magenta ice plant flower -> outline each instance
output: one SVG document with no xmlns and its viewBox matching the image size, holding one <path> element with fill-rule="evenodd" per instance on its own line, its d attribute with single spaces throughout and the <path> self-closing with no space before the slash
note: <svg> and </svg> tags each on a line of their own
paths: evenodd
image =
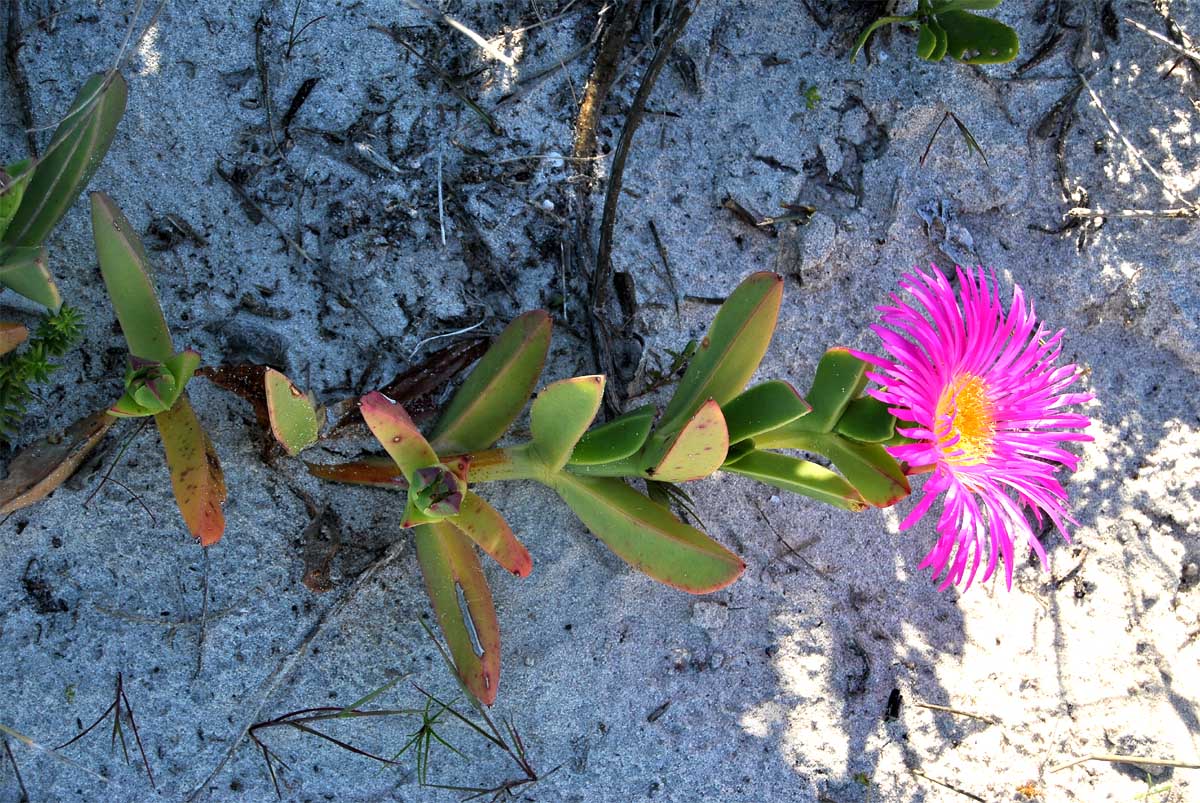
<svg viewBox="0 0 1200 803">
<path fill-rule="evenodd" d="M 934 579 L 944 572 L 940 590 L 959 583 L 969 587 L 986 556 L 985 582 L 1003 559 L 1007 587 L 1011 588 L 1015 547 L 1028 544 L 1047 567 L 1046 554 L 1030 526 L 1027 509 L 1040 526 L 1045 515 L 1068 540 L 1067 523 L 1077 524 L 1067 511 L 1067 493 L 1055 475 L 1062 466 L 1074 472 L 1079 458 L 1063 447 L 1063 442 L 1092 440 L 1080 431 L 1090 424 L 1088 417 L 1065 409 L 1092 399 L 1091 394 L 1066 392 L 1081 374 L 1075 364 L 1057 365 L 1063 332 L 1049 333 L 1016 285 L 1007 314 L 983 270 L 957 269 L 960 297 L 935 265 L 929 275 L 917 269 L 901 278 L 900 287 L 911 299 L 891 294 L 892 304 L 878 307 L 882 324 L 871 326 L 889 353 L 887 357 L 855 353 L 876 368 L 867 375 L 881 386 L 867 392 L 885 403 L 900 422 L 896 431 L 913 442 L 889 447 L 891 454 L 908 465 L 910 473 L 931 472 L 923 486 L 923 496 L 899 527 L 908 530 L 922 518 L 940 496 L 943 501 L 936 527 L 939 539 L 919 567 L 931 569 Z"/>
</svg>

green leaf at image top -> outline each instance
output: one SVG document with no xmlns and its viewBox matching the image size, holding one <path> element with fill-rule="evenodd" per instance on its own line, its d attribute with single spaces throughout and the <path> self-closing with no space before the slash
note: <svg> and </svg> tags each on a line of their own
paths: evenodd
<svg viewBox="0 0 1200 803">
<path fill-rule="evenodd" d="M 721 306 L 712 325 L 689 364 L 664 414 L 658 429 L 665 437 L 673 434 L 711 398 L 720 406 L 737 396 L 754 373 L 766 352 L 775 328 L 783 292 L 783 278 L 777 274 L 759 271 L 742 282 Z"/>
<path fill-rule="evenodd" d="M 487 448 L 502 436 L 520 413 L 533 390 L 544 363 L 550 342 L 551 320 L 546 312 L 539 310 L 523 314 L 509 324 L 484 355 L 450 402 L 432 431 L 429 439 L 437 453 L 469 452 Z"/>
<path fill-rule="evenodd" d="M 42 158 L 37 161 L 19 207 L 4 235 L 3 243 L 16 246 L 39 246 L 69 209 L 95 172 L 108 150 L 126 106 L 128 87 L 119 72 L 94 75 L 83 86 L 56 131 Z"/>
</svg>

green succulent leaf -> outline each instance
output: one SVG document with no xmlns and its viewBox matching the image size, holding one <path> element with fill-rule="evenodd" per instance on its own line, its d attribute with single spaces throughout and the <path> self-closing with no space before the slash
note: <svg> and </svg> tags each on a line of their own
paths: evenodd
<svg viewBox="0 0 1200 803">
<path fill-rule="evenodd" d="M 264 374 L 265 398 L 273 435 L 290 456 L 295 456 L 318 440 L 320 425 L 317 406 L 311 394 L 303 393 L 281 372 L 268 368 Z"/>
<path fill-rule="evenodd" d="M 0 244 L 0 285 L 5 286 L 25 297 L 52 310 L 58 310 L 62 303 L 60 294 L 47 266 L 46 249 L 42 246 L 9 246 Z"/>
<path fill-rule="evenodd" d="M 627 458 L 640 450 L 648 438 L 655 413 L 654 405 L 646 405 L 628 412 L 609 422 L 589 431 L 576 443 L 569 461 L 570 465 L 593 465 L 607 463 Z"/>
<path fill-rule="evenodd" d="M 811 407 L 790 383 L 780 380 L 770 380 L 748 389 L 722 406 L 730 442 L 736 443 L 787 424 L 809 413 Z"/>
<path fill-rule="evenodd" d="M 0 168 L 0 242 L 2 242 L 11 221 L 15 216 L 24 195 L 25 190 L 32 175 L 31 160 L 26 159 L 19 161 L 4 168 Z"/>
<path fill-rule="evenodd" d="M 222 507 L 227 495 L 221 466 L 211 441 L 201 425 L 184 391 L 170 410 L 155 415 L 155 421 L 161 437 L 177 503 L 191 534 L 200 540 L 201 546 L 209 546 L 220 540 L 225 524 Z"/>
<path fill-rule="evenodd" d="M 127 86 L 119 72 L 93 75 L 80 90 L 41 159 L 37 162 L 21 203 L 4 236 L 4 243 L 20 246 L 40 245 L 65 214 L 89 181 L 107 152 L 126 106 Z"/>
<path fill-rule="evenodd" d="M 946 11 L 937 14 L 937 21 L 945 31 L 947 38 L 947 55 L 968 64 L 992 64 L 1009 62 L 1016 58 L 1019 51 L 1019 42 L 1017 34 L 1012 28 L 996 20 L 963 11 Z"/>
<path fill-rule="evenodd" d="M 942 60 L 947 52 L 948 44 L 948 37 L 945 30 L 936 17 L 930 17 L 927 21 L 926 25 L 933 34 L 935 38 L 935 44 L 928 58 L 932 62 L 938 62 Z"/>
<path fill-rule="evenodd" d="M 754 450 L 735 462 L 724 465 L 724 470 L 746 476 L 784 490 L 804 495 L 834 506 L 853 511 L 860 511 L 868 507 L 862 497 L 848 481 L 834 472 L 810 461 L 771 452 Z"/>
<path fill-rule="evenodd" d="M 666 482 L 685 482 L 708 476 L 720 468 L 726 457 L 730 441 L 722 411 L 716 400 L 711 399 L 702 405 L 677 434 L 664 447 L 660 455 L 646 471 L 646 475 L 656 480 Z"/>
<path fill-rule="evenodd" d="M 509 324 L 484 355 L 450 402 L 431 433 L 430 442 L 439 453 L 470 452 L 486 448 L 501 437 L 520 413 L 529 397 L 542 370 L 550 341 L 551 321 L 546 312 L 540 310 L 523 314 Z"/>
<path fill-rule="evenodd" d="M 472 541 L 459 528 L 448 520 L 416 527 L 413 535 L 427 591 L 459 676 L 468 690 L 487 706 L 495 701 L 500 675 L 500 632 L 491 594 Z"/>
<path fill-rule="evenodd" d="M 916 52 L 919 57 L 926 60 L 935 60 L 931 58 L 937 44 L 937 37 L 934 31 L 927 22 L 921 25 L 919 30 L 917 47 Z"/>
<path fill-rule="evenodd" d="M 721 306 L 708 332 L 690 362 L 664 414 L 655 437 L 664 440 L 674 434 L 711 398 L 720 406 L 739 394 L 756 370 L 764 355 L 774 331 L 783 294 L 783 280 L 777 273 L 759 272 L 750 276 L 740 284 Z"/>
<path fill-rule="evenodd" d="M 857 443 L 833 434 L 797 433 L 783 446 L 823 455 L 829 458 L 850 484 L 866 502 L 876 507 L 889 507 L 909 495 L 910 487 L 907 478 L 898 463 L 879 443 Z"/>
<path fill-rule="evenodd" d="M 425 439 L 402 406 L 376 391 L 365 395 L 360 402 L 360 411 L 369 428 L 400 469 L 409 484 L 413 484 L 417 470 L 439 464 L 438 455 Z"/>
<path fill-rule="evenodd" d="M 895 434 L 896 419 L 888 410 L 887 404 L 869 396 L 862 396 L 851 401 L 835 426 L 836 432 L 854 440 L 866 443 L 883 443 L 892 439 Z"/>
<path fill-rule="evenodd" d="M 532 571 L 532 559 L 527 549 L 516 537 L 504 518 L 491 506 L 474 492 L 467 491 L 458 516 L 451 521 L 457 527 L 506 570 L 520 577 L 527 577 Z"/>
<path fill-rule="evenodd" d="M 866 371 L 868 365 L 843 348 L 832 348 L 825 353 L 819 363 L 813 383 L 806 398 L 812 409 L 808 414 L 772 431 L 763 433 L 755 438 L 760 448 L 773 448 L 780 437 L 785 438 L 792 432 L 831 432 L 852 401 L 861 394 L 867 383 Z"/>
<path fill-rule="evenodd" d="M 568 462 L 575 447 L 595 417 L 601 403 L 605 386 L 605 378 L 599 374 L 566 379 L 553 383 L 542 390 L 531 405 L 530 419 L 533 452 L 549 471 L 557 472 Z"/>
<path fill-rule="evenodd" d="M 171 337 L 157 297 L 148 261 L 140 239 L 115 203 L 105 194 L 97 192 L 91 195 L 91 205 L 94 239 L 102 276 L 131 354 L 141 359 L 162 362 L 169 360 L 174 353 Z"/>
<path fill-rule="evenodd" d="M 562 473 L 555 478 L 553 488 L 594 535 L 634 568 L 663 583 L 691 593 L 707 593 L 727 586 L 740 576 L 746 566 L 738 557 L 698 530 L 681 522 L 665 507 L 640 494 L 621 480 L 615 478 L 578 476 Z"/>
</svg>

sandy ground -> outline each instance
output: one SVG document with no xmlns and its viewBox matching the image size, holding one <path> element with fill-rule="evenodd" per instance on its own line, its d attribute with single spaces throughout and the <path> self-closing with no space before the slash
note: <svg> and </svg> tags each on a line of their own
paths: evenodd
<svg viewBox="0 0 1200 803">
<path fill-rule="evenodd" d="M 1024 50 L 1016 63 L 980 69 L 916 61 L 911 33 L 878 39 L 870 59 L 848 64 L 848 44 L 874 12 L 869 4 L 705 0 L 656 86 L 630 154 L 615 232 L 614 265 L 634 278 L 647 366 L 704 331 L 720 298 L 750 271 L 772 269 L 788 277 L 779 330 L 759 375 L 806 385 L 826 345 L 875 346 L 865 327 L 902 270 L 916 264 L 983 263 L 1024 288 L 1047 322 L 1067 329 L 1065 356 L 1087 367 L 1095 439 L 1068 485 L 1079 526 L 1070 545 L 1047 534 L 1053 572 L 1022 562 L 1011 593 L 1000 582 L 939 594 L 915 567 L 934 537 L 930 525 L 897 534 L 905 510 L 846 514 L 727 475 L 691 487 L 707 529 L 750 565 L 730 589 L 699 599 L 651 583 L 600 546 L 549 492 L 523 484 L 485 490 L 534 553 L 535 573 L 523 582 L 487 565 L 503 630 L 504 673 L 495 716 L 513 720 L 542 779 L 518 799 L 542 801 L 1183 801 L 1200 799 L 1200 771 L 1092 761 L 1052 772 L 1073 757 L 1115 752 L 1196 762 L 1200 753 L 1200 488 L 1200 343 L 1196 220 L 1151 219 L 1063 224 L 1068 208 L 1162 210 L 1200 200 L 1200 69 L 1123 21 L 1126 16 L 1166 33 L 1168 19 L 1200 38 L 1196 2 L 1007 1 L 996 13 L 1019 30 Z M 289 45 L 294 3 L 169 4 L 129 59 L 130 107 L 94 187 L 112 194 L 143 233 L 178 214 L 200 237 L 156 245 L 157 282 L 178 344 L 197 348 L 208 361 L 271 361 L 330 402 L 378 386 L 428 351 L 424 338 L 479 323 L 493 333 L 520 310 L 549 306 L 558 320 L 546 381 L 594 370 L 585 334 L 580 275 L 561 258 L 581 213 L 576 190 L 594 172 L 594 225 L 612 159 L 570 162 L 575 117 L 593 62 L 597 3 L 447 3 L 445 10 L 506 49 L 511 67 L 484 54 L 465 37 L 391 0 L 304 2 L 298 22 L 316 21 Z M 247 725 L 305 707 L 346 705 L 401 674 L 441 697 L 455 691 L 420 623 L 428 614 L 414 554 L 400 528 L 397 495 L 319 484 L 295 461 L 262 462 L 260 436 L 247 404 L 198 379 L 191 395 L 218 448 L 230 490 L 226 537 L 205 554 L 190 541 L 173 505 L 156 435 L 137 435 L 109 482 L 85 505 L 132 426 L 111 435 L 100 459 L 46 501 L 0 524 L 0 723 L 54 746 L 107 708 L 120 672 L 158 785 L 110 748 L 107 723 L 63 753 L 109 782 L 9 741 L 32 800 L 273 800 L 263 756 L 239 735 Z M 22 437 L 28 440 L 107 404 L 119 393 L 124 348 L 103 295 L 82 202 L 51 237 L 52 263 L 66 297 L 88 315 L 87 340 L 35 406 Z M 52 125 L 86 75 L 111 63 L 126 32 L 132 2 L 21 1 L 21 50 L 36 124 Z M 279 776 L 286 800 L 457 800 L 465 794 L 421 787 L 411 752 L 391 769 L 294 730 L 273 728 L 262 736 L 290 767 Z M 468 758 L 434 747 L 429 782 L 488 787 L 514 776 L 515 766 L 462 725 L 441 730 Z M 597 127 L 603 152 L 612 152 L 668 4 L 648 3 Z M 341 540 L 327 594 L 304 585 L 308 494 Z M 395 717 L 334 723 L 328 731 L 366 750 L 392 756 L 421 723 Z M 20 103 L 9 82 L 0 95 L 0 158 L 24 156 Z M 795 202 L 817 208 L 811 221 L 754 229 L 722 206 L 727 198 L 762 216 Z M 405 681 L 370 703 L 378 707 L 419 706 L 422 695 Z M 0 801 L 21 799 L 11 763 L 0 756 Z M 987 154 L 986 164 L 964 144 L 947 111 L 967 125 Z M 660 232 L 674 279 L 674 294 L 648 225 Z M 30 312 L 10 293 L 0 299 L 6 318 Z M 307 80 L 319 79 L 298 111 L 285 113 Z M 372 26 L 394 27 L 421 58 Z M 1078 71 L 1127 139 L 1115 135 Z M 895 720 L 883 716 L 895 689 L 903 700 Z M 1057 32 L 1040 62 L 1023 66 Z M 439 70 L 462 83 L 449 93 Z"/>
</svg>

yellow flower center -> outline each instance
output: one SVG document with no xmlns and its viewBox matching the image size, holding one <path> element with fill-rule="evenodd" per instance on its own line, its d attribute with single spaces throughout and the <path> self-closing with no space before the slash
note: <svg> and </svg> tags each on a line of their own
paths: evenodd
<svg viewBox="0 0 1200 803">
<path fill-rule="evenodd" d="M 939 444 L 949 461 L 959 465 L 973 465 L 986 461 L 992 454 L 992 447 L 995 431 L 995 413 L 986 382 L 980 377 L 966 373 L 958 375 L 943 391 L 936 407 L 937 420 L 950 419 L 944 432 L 938 432 Z"/>
</svg>

